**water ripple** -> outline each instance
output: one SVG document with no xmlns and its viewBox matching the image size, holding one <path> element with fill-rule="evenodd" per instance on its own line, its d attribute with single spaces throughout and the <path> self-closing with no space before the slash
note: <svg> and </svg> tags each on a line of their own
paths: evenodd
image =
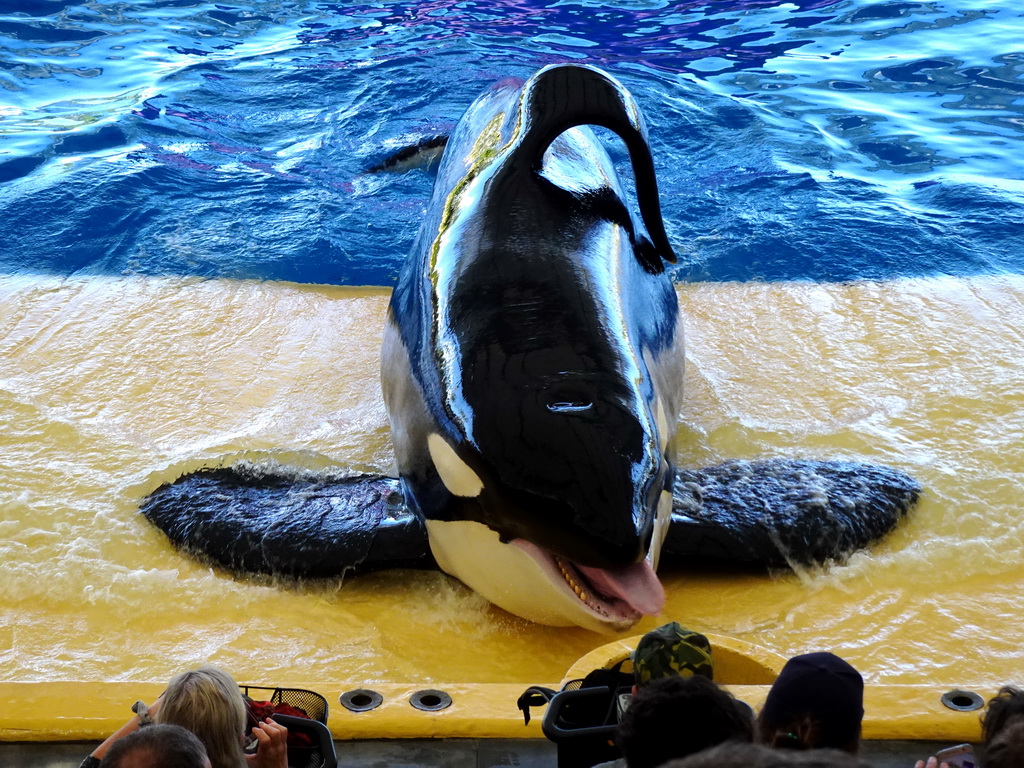
<svg viewBox="0 0 1024 768">
<path fill-rule="evenodd" d="M 955 2 L 878 2 L 835 0 L 697 2 L 483 0 L 355 3 L 266 0 L 232 3 L 173 0 L 136 4 L 0 1 L 0 232 L 0 271 L 213 275 L 318 282 L 389 284 L 411 244 L 432 182 L 424 172 L 368 179 L 363 173 L 399 143 L 446 132 L 482 87 L 507 75 L 526 76 L 547 62 L 576 61 L 604 66 L 634 91 L 648 116 L 663 190 L 668 230 L 684 256 L 680 280 L 844 279 L 1024 270 L 1024 154 L 1020 147 L 1024 118 L 1024 19 L 1012 10 Z"/>
</svg>

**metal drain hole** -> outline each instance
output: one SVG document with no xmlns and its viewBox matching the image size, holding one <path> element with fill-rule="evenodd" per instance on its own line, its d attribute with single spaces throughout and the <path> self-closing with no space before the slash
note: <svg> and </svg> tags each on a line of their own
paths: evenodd
<svg viewBox="0 0 1024 768">
<path fill-rule="evenodd" d="M 416 692 L 410 698 L 410 704 L 415 708 L 424 711 L 435 711 L 442 710 L 448 707 L 452 704 L 452 699 L 446 692 L 429 689 Z"/>
<path fill-rule="evenodd" d="M 958 711 L 972 711 L 980 709 L 984 706 L 984 701 L 981 696 L 972 691 L 955 689 L 943 694 L 941 698 L 942 702 L 947 708 Z"/>
<path fill-rule="evenodd" d="M 382 704 L 383 698 L 378 692 L 367 689 L 355 689 L 341 694 L 340 699 L 340 704 L 350 711 L 355 712 L 363 712 L 373 710 Z"/>
</svg>

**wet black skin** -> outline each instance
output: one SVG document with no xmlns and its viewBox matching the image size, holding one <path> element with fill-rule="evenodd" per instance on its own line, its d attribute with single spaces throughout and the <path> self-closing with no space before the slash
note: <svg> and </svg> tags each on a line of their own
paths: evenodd
<svg viewBox="0 0 1024 768">
<path fill-rule="evenodd" d="M 380 475 L 332 474 L 262 463 L 199 468 L 158 486 L 141 501 L 140 511 L 178 547 L 232 571 L 314 578 L 385 568 L 435 566 L 424 520 L 473 520 L 490 527 L 505 541 L 520 537 L 579 564 L 615 569 L 638 561 L 648 550 L 655 504 L 663 490 L 673 491 L 672 519 L 661 562 L 690 567 L 708 562 L 778 567 L 844 558 L 890 531 L 914 504 L 922 487 L 900 470 L 866 464 L 778 458 L 676 472 L 662 450 L 652 409 L 659 396 L 668 420 L 680 409 L 682 377 L 676 294 L 663 268 L 674 259 L 662 224 L 652 161 L 641 120 L 615 82 L 592 70 L 566 66 L 547 70 L 528 82 L 501 82 L 472 105 L 450 139 L 419 237 L 393 293 L 383 351 L 382 379 L 401 482 Z M 635 179 L 638 219 L 616 189 L 612 166 L 589 138 L 562 132 L 581 122 L 609 127 L 625 141 Z M 483 491 L 474 499 L 451 495 L 430 459 L 427 437 L 440 434 L 482 481 Z"/>
<path fill-rule="evenodd" d="M 592 137 L 555 138 L 552 152 L 560 159 L 549 173 L 537 160 L 552 130 L 533 100 L 525 104 L 534 114 L 519 122 L 519 90 L 508 88 L 484 96 L 466 116 L 449 143 L 421 238 L 392 296 L 391 313 L 410 363 L 408 368 L 429 418 L 415 420 L 416 427 L 395 430 L 400 472 L 409 502 L 427 519 L 477 521 L 498 532 L 503 541 L 521 538 L 582 565 L 617 569 L 641 560 L 648 550 L 659 495 L 671 487 L 672 467 L 662 452 L 654 414 L 655 376 L 646 365 L 674 347 L 678 307 L 675 293 L 643 225 L 635 220 L 607 177 L 615 173 Z M 483 482 L 483 493 L 471 499 L 452 495 L 438 477 L 425 446 L 429 432 L 441 433 Z M 470 173 L 463 162 L 494 115 L 505 115 L 502 139 L 521 142 L 479 174 L 477 192 L 468 195 L 461 187 Z M 606 80 L 581 69 L 576 89 L 604 88 Z M 628 131 L 601 111 L 622 108 L 601 102 L 585 113 Z M 443 208 L 465 194 L 458 222 L 446 219 Z M 649 157 L 645 135 L 628 133 L 631 149 Z M 646 197 L 657 196 L 653 174 L 637 179 Z M 384 370 L 385 390 L 392 385 L 402 372 Z M 459 352 L 446 357 L 435 352 L 446 343 Z M 556 129 L 572 123 L 555 114 Z M 392 424 L 404 418 L 392 408 Z M 453 237 L 438 240 L 447 227 Z"/>
</svg>

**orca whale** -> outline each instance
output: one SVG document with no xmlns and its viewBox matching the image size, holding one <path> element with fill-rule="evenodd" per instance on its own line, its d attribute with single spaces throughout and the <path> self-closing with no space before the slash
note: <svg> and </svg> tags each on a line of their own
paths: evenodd
<svg viewBox="0 0 1024 768">
<path fill-rule="evenodd" d="M 382 381 L 399 472 L 408 505 L 424 519 L 431 550 L 440 566 L 501 607 L 541 623 L 626 628 L 644 614 L 657 614 L 665 599 L 654 569 L 671 513 L 671 441 L 682 396 L 682 336 L 676 294 L 663 265 L 675 260 L 663 227 L 653 163 L 641 112 L 628 91 L 607 75 L 590 67 L 561 65 L 544 68 L 525 83 L 501 81 L 475 101 L 450 136 L 420 236 L 392 294 L 383 350 Z M 625 142 L 636 183 L 639 218 L 631 213 L 614 165 L 587 125 L 607 127 Z"/>
<path fill-rule="evenodd" d="M 673 441 L 683 393 L 683 336 L 676 294 L 665 264 L 675 261 L 662 220 L 654 163 L 641 110 L 624 86 L 595 67 L 552 64 L 524 82 L 510 79 L 495 84 L 472 104 L 448 138 L 425 219 L 391 297 L 384 335 L 381 376 L 399 477 L 309 478 L 240 466 L 202 470 L 160 487 L 143 502 L 142 511 L 180 547 L 238 571 L 318 576 L 402 565 L 437 565 L 500 607 L 535 622 L 617 632 L 662 609 L 665 594 L 655 572 L 661 556 L 678 563 L 715 558 L 779 565 L 843 557 L 888 531 L 914 502 L 920 489 L 911 477 L 889 468 L 836 462 L 742 462 L 679 474 L 673 464 Z M 606 151 L 588 126 L 609 129 L 626 147 L 637 203 L 633 206 Z"/>
</svg>

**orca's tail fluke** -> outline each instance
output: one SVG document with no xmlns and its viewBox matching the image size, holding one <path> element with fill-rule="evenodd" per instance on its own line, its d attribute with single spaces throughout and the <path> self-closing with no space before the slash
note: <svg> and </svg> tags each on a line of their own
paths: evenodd
<svg viewBox="0 0 1024 768">
<path fill-rule="evenodd" d="M 657 271 L 663 270 L 662 260 L 675 264 L 676 259 L 664 228 L 654 164 L 645 124 L 640 109 L 629 92 L 616 80 L 598 69 L 583 65 L 562 64 L 545 67 L 524 84 L 520 110 L 523 128 L 519 151 L 532 160 L 535 170 L 540 170 L 544 152 L 557 137 L 571 127 L 591 125 L 607 128 L 619 136 L 627 148 L 634 177 L 638 208 L 647 234 L 638 245 L 643 262 Z"/>
<path fill-rule="evenodd" d="M 326 479 L 243 463 L 228 467 L 202 469 L 157 488 L 141 504 L 141 512 L 181 549 L 234 572 L 266 574 L 299 578 L 328 578 L 386 568 L 409 567 L 435 567 L 422 522 L 405 508 L 397 479 L 378 475 L 362 475 L 340 479 Z"/>
<path fill-rule="evenodd" d="M 718 563 L 776 568 L 814 565 L 845 558 L 882 537 L 891 530 L 915 503 L 921 491 L 921 485 L 906 473 L 887 467 L 849 462 L 778 459 L 758 461 L 732 461 L 706 469 L 678 471 L 673 496 L 673 517 L 661 554 L 661 563 L 671 565 Z"/>
</svg>

